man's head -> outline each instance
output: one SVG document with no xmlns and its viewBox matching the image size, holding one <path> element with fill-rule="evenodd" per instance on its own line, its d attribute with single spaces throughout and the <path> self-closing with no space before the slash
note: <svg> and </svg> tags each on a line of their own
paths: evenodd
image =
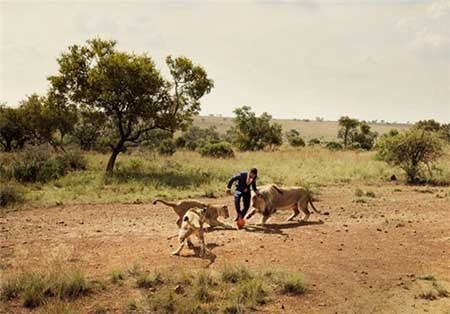
<svg viewBox="0 0 450 314">
<path fill-rule="evenodd" d="M 257 177 L 257 172 L 258 172 L 257 168 L 252 168 L 249 173 L 249 175 L 252 179 L 253 178 Z"/>
</svg>

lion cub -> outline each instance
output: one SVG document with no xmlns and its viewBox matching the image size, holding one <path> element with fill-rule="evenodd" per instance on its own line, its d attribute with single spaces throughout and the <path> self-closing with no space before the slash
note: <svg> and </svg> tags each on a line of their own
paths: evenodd
<svg viewBox="0 0 450 314">
<path fill-rule="evenodd" d="M 190 236 L 194 234 L 198 237 L 201 243 L 201 250 L 200 255 L 203 257 L 207 251 L 204 238 L 204 232 L 203 225 L 206 219 L 207 209 L 206 207 L 199 207 L 189 209 L 183 217 L 181 226 L 179 230 L 179 234 L 178 236 L 180 244 L 178 249 L 171 254 L 175 255 L 179 255 L 184 246 L 189 240 Z"/>
<path fill-rule="evenodd" d="M 205 204 L 197 200 L 183 200 L 176 202 L 169 202 L 157 199 L 152 202 L 155 204 L 159 202 L 173 208 L 175 212 L 179 217 L 176 223 L 180 229 L 182 223 L 182 219 L 189 209 L 194 208 L 206 208 L 206 222 L 212 227 L 220 226 L 224 228 L 231 228 L 231 227 L 219 221 L 218 218 L 220 216 L 226 219 L 229 217 L 229 213 L 227 205 L 217 205 Z"/>
</svg>

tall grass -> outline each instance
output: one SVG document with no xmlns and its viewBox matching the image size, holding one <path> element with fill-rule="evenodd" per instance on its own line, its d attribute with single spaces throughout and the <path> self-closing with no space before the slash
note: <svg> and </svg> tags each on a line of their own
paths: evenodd
<svg viewBox="0 0 450 314">
<path fill-rule="evenodd" d="M 105 176 L 104 170 L 109 156 L 97 153 L 86 153 L 87 167 L 86 171 L 70 172 L 65 176 L 46 183 L 26 184 L 27 199 L 36 204 L 134 202 L 147 202 L 156 197 L 161 197 L 173 199 L 191 197 L 214 197 L 223 195 L 228 179 L 237 172 L 255 167 L 259 169 L 259 184 L 300 185 L 314 190 L 321 186 L 345 182 L 373 182 L 386 179 L 393 174 L 399 177 L 401 173 L 382 162 L 374 160 L 373 153 L 352 151 L 334 152 L 319 148 L 304 148 L 304 149 L 269 152 L 237 152 L 235 159 L 218 159 L 201 157 L 197 152 L 179 151 L 175 155 L 162 157 L 148 152 L 135 151 L 131 154 L 123 154 L 119 156 L 116 170 L 112 176 Z"/>
</svg>

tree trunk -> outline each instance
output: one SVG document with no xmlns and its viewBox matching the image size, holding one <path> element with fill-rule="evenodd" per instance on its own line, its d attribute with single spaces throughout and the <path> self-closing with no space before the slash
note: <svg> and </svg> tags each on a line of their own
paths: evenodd
<svg viewBox="0 0 450 314">
<path fill-rule="evenodd" d="M 344 147 L 347 148 L 348 142 L 348 137 L 349 129 L 347 128 L 345 128 L 344 139 Z"/>
<path fill-rule="evenodd" d="M 109 160 L 107 165 L 106 172 L 110 174 L 111 172 L 112 174 L 115 165 L 116 159 L 119 153 L 123 150 L 124 146 L 124 144 L 123 142 L 119 142 L 113 149 Z"/>
<path fill-rule="evenodd" d="M 6 140 L 4 151 L 7 152 L 11 152 L 12 148 L 12 141 L 8 140 Z"/>
</svg>

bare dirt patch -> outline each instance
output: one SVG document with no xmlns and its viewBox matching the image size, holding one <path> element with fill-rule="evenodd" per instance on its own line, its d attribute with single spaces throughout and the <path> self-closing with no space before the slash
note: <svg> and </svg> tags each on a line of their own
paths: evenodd
<svg viewBox="0 0 450 314">
<path fill-rule="evenodd" d="M 250 225 L 259 221 L 259 217 L 251 218 L 247 230 L 214 230 L 206 234 L 206 242 L 216 258 L 204 259 L 196 257 L 193 251 L 184 249 L 181 257 L 169 256 L 178 241 L 174 236 L 177 232 L 176 214 L 164 205 L 138 204 L 78 205 L 44 208 L 35 208 L 3 212 L 0 219 L 1 239 L 1 276 L 44 267 L 53 259 L 60 259 L 94 277 L 107 278 L 113 269 L 131 269 L 134 264 L 148 270 L 160 269 L 171 270 L 186 267 L 220 269 L 227 264 L 241 264 L 255 270 L 279 269 L 300 271 L 304 274 L 308 292 L 300 296 L 282 296 L 259 309 L 266 313 L 363 313 L 450 313 L 450 297 L 440 297 L 432 300 L 423 297 L 433 289 L 432 281 L 422 279 L 431 274 L 442 288 L 450 290 L 450 190 L 446 188 L 428 188 L 431 193 L 421 193 L 417 188 L 400 185 L 383 184 L 359 188 L 372 191 L 376 197 L 355 197 L 355 185 L 322 187 L 316 207 L 330 215 L 311 215 L 309 223 L 285 222 L 290 212 L 279 212 L 269 220 L 269 225 L 264 229 Z M 76 305 L 88 313 L 95 311 L 95 306 L 101 305 L 112 313 L 123 313 L 128 299 L 139 295 L 139 290 L 130 284 L 77 300 Z M 3 306 L 7 313 L 29 312 L 14 301 Z M 208 202 L 228 204 L 233 210 L 232 197 L 217 199 L 203 199 Z"/>
</svg>

